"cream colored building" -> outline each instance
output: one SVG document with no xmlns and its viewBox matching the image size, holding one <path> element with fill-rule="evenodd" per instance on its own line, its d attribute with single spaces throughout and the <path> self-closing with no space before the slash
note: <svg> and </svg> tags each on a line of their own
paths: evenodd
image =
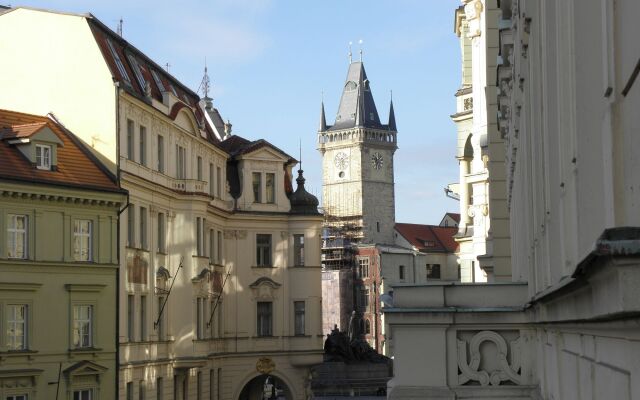
<svg viewBox="0 0 640 400">
<path fill-rule="evenodd" d="M 116 397 L 117 358 L 116 327 L 116 307 L 118 264 L 117 231 L 119 210 L 126 205 L 126 193 L 119 188 L 116 178 L 102 167 L 52 115 L 45 117 L 0 110 L 0 332 L 0 398 L 15 400 L 50 399 L 112 399 Z"/>
<path fill-rule="evenodd" d="M 470 74 L 486 76 L 487 86 L 474 87 L 474 92 L 485 93 L 488 122 L 489 176 L 494 173 L 493 135 L 504 138 L 504 192 L 510 217 L 511 245 L 510 270 L 511 282 L 498 282 L 497 269 L 495 283 L 395 286 L 393 306 L 383 310 L 395 339 L 394 379 L 389 383 L 389 398 L 478 399 L 640 399 L 639 285 L 640 219 L 637 209 L 639 180 L 637 155 L 640 150 L 636 127 L 640 124 L 638 74 L 638 28 L 636 22 L 640 7 L 636 0 L 589 2 L 570 0 L 559 2 L 528 0 L 503 1 L 477 0 L 464 2 L 464 12 L 472 47 L 483 37 L 478 53 L 488 60 L 498 59 L 498 65 L 472 62 Z M 491 230 L 496 226 L 494 209 L 490 205 Z"/>
<path fill-rule="evenodd" d="M 120 230 L 119 398 L 125 399 L 151 398 L 174 399 L 240 399 L 258 393 L 268 375 L 290 399 L 306 399 L 308 367 L 322 361 L 320 265 L 320 217 L 313 198 L 304 191 L 304 179 L 298 182 L 299 192 L 292 193 L 292 169 L 297 161 L 264 140 L 250 141 L 231 134 L 209 99 L 201 99 L 146 56 L 92 16 L 57 13 L 17 7 L 0 15 L 0 35 L 16 39 L 0 42 L 0 53 L 7 56 L 0 67 L 0 83 L 3 88 L 0 105 L 34 112 L 50 109 L 118 172 L 122 186 L 130 192 L 128 208 L 122 215 Z"/>
<path fill-rule="evenodd" d="M 482 3 L 467 2 L 455 11 L 455 33 L 460 39 L 462 83 L 456 94 L 456 113 L 451 116 L 457 127 L 457 157 L 459 164 L 459 182 L 448 186 L 447 191 L 455 194 L 460 203 L 460 220 L 458 233 L 460 276 L 461 282 L 511 281 L 509 262 L 509 221 L 504 190 L 505 186 L 503 140 L 496 132 L 496 122 L 493 116 L 497 111 L 496 98 L 490 94 L 496 91 L 494 75 L 477 72 L 495 70 L 498 51 L 497 36 L 492 39 L 480 33 L 487 22 L 497 21 L 497 15 L 485 12 Z"/>
</svg>

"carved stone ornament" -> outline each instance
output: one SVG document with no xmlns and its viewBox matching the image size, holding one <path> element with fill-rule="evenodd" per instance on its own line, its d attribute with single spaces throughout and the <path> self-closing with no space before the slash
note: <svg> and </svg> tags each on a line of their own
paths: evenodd
<svg viewBox="0 0 640 400">
<path fill-rule="evenodd" d="M 520 375 L 521 361 L 520 357 L 521 347 L 521 337 L 510 343 L 511 364 L 507 359 L 508 351 L 505 339 L 497 333 L 492 331 L 481 331 L 470 339 L 468 348 L 471 359 L 467 362 L 467 340 L 457 340 L 457 349 L 458 367 L 461 372 L 458 376 L 458 383 L 462 385 L 472 381 L 477 381 L 483 386 L 491 385 L 496 387 L 505 381 L 510 381 L 516 384 L 522 384 L 524 378 Z"/>
<path fill-rule="evenodd" d="M 473 0 L 466 4 L 464 9 L 465 13 L 468 23 L 469 30 L 468 31 L 467 36 L 471 38 L 476 37 L 481 35 L 481 29 L 480 20 L 483 9 L 483 4 L 481 0 Z"/>
<path fill-rule="evenodd" d="M 256 370 L 262 374 L 269 374 L 274 371 L 276 366 L 275 362 L 271 359 L 267 357 L 263 357 L 259 359 L 258 360 L 256 364 Z"/>
</svg>

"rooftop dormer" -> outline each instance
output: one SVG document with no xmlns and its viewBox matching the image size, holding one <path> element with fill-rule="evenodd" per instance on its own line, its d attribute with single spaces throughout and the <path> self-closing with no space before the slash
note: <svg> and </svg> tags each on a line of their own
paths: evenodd
<svg viewBox="0 0 640 400">
<path fill-rule="evenodd" d="M 44 170 L 53 171 L 57 170 L 57 153 L 58 147 L 63 147 L 63 142 L 51 129 L 46 122 L 14 125 L 0 129 L 0 139 L 16 147 L 29 162 L 36 168 L 40 170 Z"/>
</svg>

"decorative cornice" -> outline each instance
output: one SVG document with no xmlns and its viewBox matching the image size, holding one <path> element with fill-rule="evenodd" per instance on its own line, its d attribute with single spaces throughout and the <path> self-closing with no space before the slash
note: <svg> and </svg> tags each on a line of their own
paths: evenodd
<svg viewBox="0 0 640 400">
<path fill-rule="evenodd" d="M 9 282 L 0 282 L 0 291 L 35 291 L 39 290 L 42 285 L 41 283 L 31 283 Z"/>
</svg>

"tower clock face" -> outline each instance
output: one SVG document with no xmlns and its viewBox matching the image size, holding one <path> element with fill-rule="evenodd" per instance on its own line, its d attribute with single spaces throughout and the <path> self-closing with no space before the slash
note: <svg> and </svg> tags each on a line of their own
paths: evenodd
<svg viewBox="0 0 640 400">
<path fill-rule="evenodd" d="M 375 152 L 371 157 L 371 163 L 373 167 L 377 170 L 379 170 L 382 168 L 383 164 L 383 157 L 379 152 Z"/>
<path fill-rule="evenodd" d="M 349 162 L 348 156 L 347 154 L 343 152 L 338 152 L 340 153 L 337 153 L 334 159 L 335 166 L 339 169 L 344 171 L 347 167 Z"/>
</svg>

